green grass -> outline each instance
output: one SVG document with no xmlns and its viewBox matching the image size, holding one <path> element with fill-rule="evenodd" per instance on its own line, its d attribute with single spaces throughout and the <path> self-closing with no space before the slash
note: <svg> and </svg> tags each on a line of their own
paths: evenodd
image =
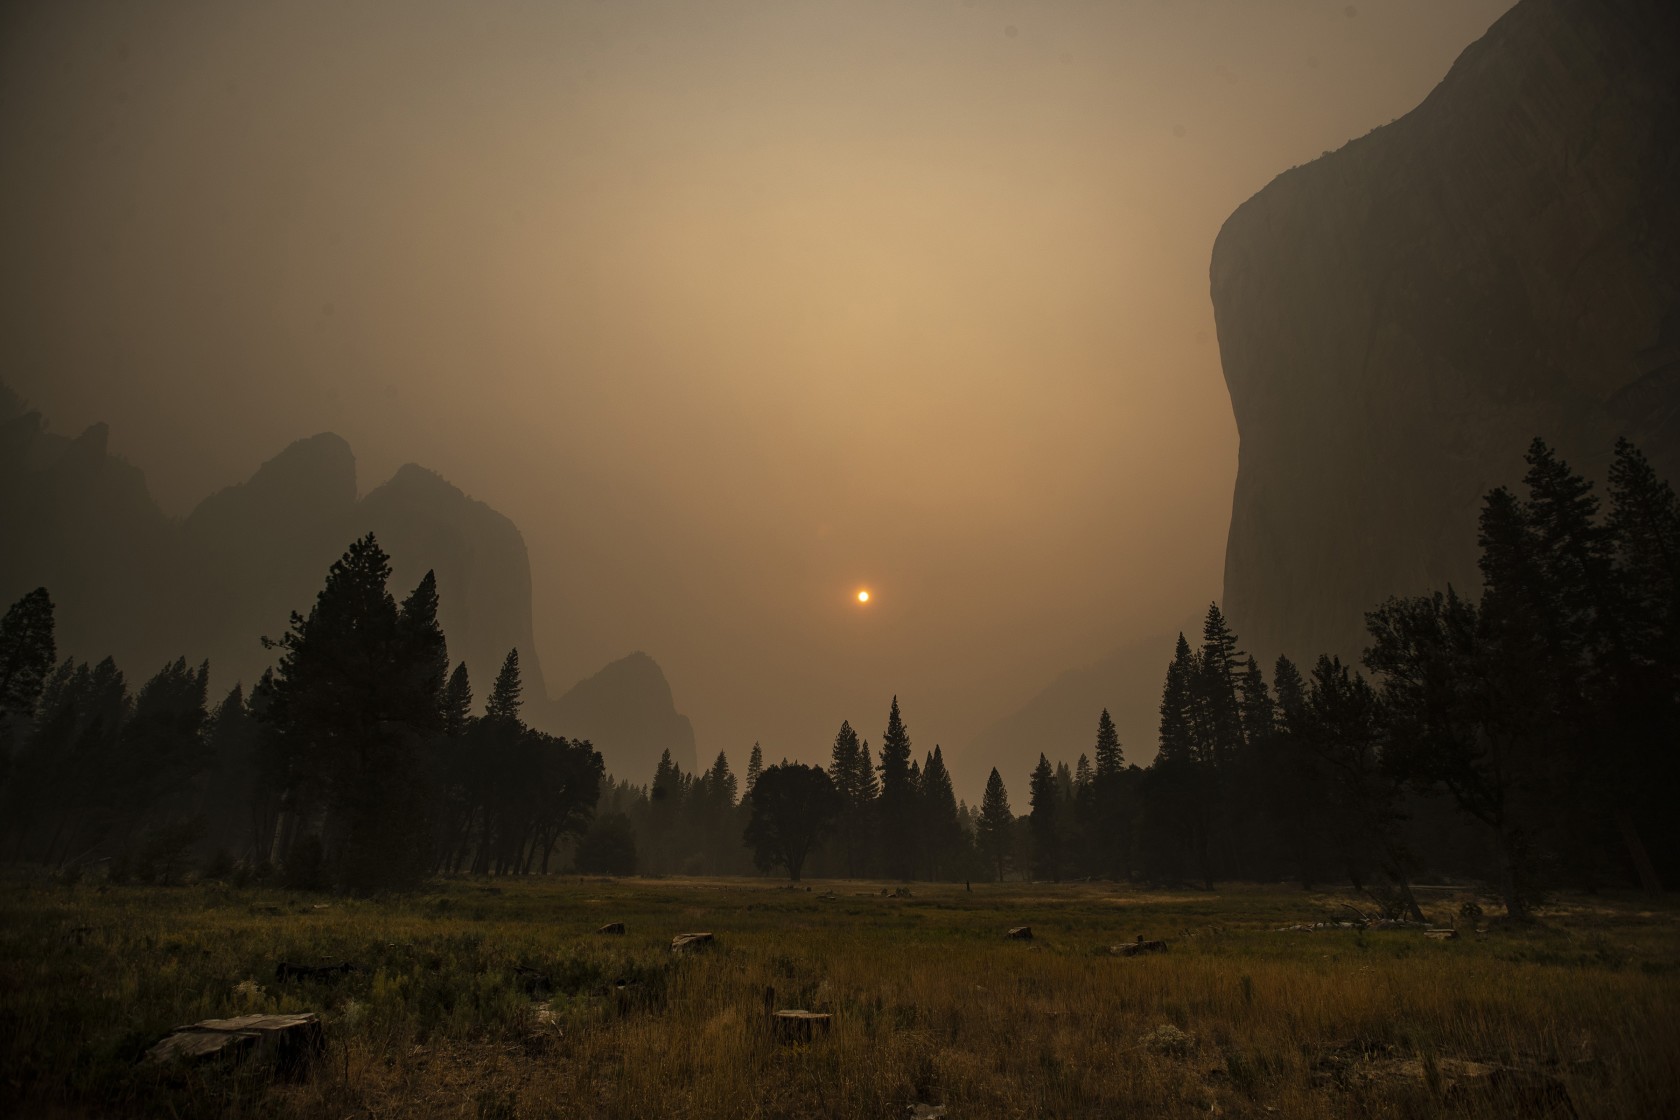
<svg viewBox="0 0 1680 1120">
<path fill-rule="evenodd" d="M 14 1115 L 902 1117 L 914 1103 L 948 1106 L 948 1116 L 1393 1116 L 1534 1114 L 1498 1099 L 1461 1106 L 1449 1092 L 1455 1063 L 1470 1061 L 1537 1069 L 1564 1085 L 1581 1117 L 1680 1115 L 1680 906 L 1637 898 L 1562 898 L 1535 925 L 1435 943 L 1412 931 L 1278 932 L 1283 925 L 1333 916 L 1344 896 L 1247 888 L 1167 894 L 1106 885 L 912 885 L 913 898 L 882 897 L 880 883 L 818 882 L 792 892 L 766 880 L 448 881 L 410 897 L 360 901 L 204 884 L 176 889 L 120 888 L 15 877 L 0 884 L 0 1112 Z M 160 1070 L 138 1062 L 147 1047 L 179 1023 L 260 1011 L 319 1011 L 327 1023 L 328 1053 L 302 1081 L 277 1081 L 259 1065 Z M 808 1046 L 779 1044 L 764 1022 L 765 987 L 777 1005 L 833 1012 L 832 1032 Z M 275 964 L 347 961 L 364 970 L 328 980 L 276 981 Z M 1167 954 L 1122 960 L 1106 949 L 1140 934 L 1172 943 Z M 718 935 L 711 950 L 676 959 L 669 938 L 696 929 Z M 1441 891 L 1423 901 L 1432 918 L 1446 925 L 1462 899 Z M 1031 924 L 1033 942 L 1005 941 L 1005 928 Z M 626 922 L 626 937 L 594 934 L 607 921 Z"/>
</svg>

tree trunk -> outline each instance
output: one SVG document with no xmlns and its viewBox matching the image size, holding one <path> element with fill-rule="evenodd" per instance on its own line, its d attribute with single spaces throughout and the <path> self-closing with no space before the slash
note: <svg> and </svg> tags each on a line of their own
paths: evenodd
<svg viewBox="0 0 1680 1120">
<path fill-rule="evenodd" d="M 1637 826 L 1630 812 L 1624 807 L 1618 807 L 1614 813 L 1616 825 L 1621 835 L 1643 891 L 1654 894 L 1662 894 L 1663 887 L 1660 878 L 1638 831 Z"/>
<path fill-rule="evenodd" d="M 1508 920 L 1525 922 L 1529 917 L 1529 909 L 1523 889 L 1522 876 L 1520 870 L 1520 840 L 1502 828 L 1499 833 L 1502 855 L 1501 895 L 1505 906 Z"/>
</svg>

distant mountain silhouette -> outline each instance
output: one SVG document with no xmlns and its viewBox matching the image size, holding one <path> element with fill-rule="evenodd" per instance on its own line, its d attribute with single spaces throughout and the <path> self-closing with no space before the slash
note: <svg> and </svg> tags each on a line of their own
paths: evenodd
<svg viewBox="0 0 1680 1120">
<path fill-rule="evenodd" d="M 353 538 L 369 531 L 357 517 L 356 466 L 352 450 L 341 437 L 325 433 L 294 443 L 263 464 L 249 480 L 207 496 L 181 524 L 183 560 L 191 581 L 177 590 L 185 625 L 175 636 L 177 652 L 210 657 L 216 679 L 253 681 L 273 659 L 260 644 L 260 636 L 279 637 L 292 610 L 308 613 L 328 568 Z M 60 597 L 70 601 L 72 588 L 66 587 Z"/>
<path fill-rule="evenodd" d="M 528 713 L 532 722 L 569 737 L 589 739 L 605 758 L 607 771 L 620 780 L 642 784 L 651 780 L 663 750 L 670 750 L 674 763 L 691 774 L 697 766 L 695 738 L 689 718 L 676 710 L 669 683 L 655 660 L 640 650 L 614 662 L 572 688 L 548 705 L 540 720 L 536 711 Z M 738 768 L 746 763 L 744 759 L 732 760 Z"/>
<path fill-rule="evenodd" d="M 1211 287 L 1223 366 L 1241 442 L 1225 568 L 1224 612 L 1263 662 L 1285 652 L 1305 668 L 1322 651 L 1358 658 L 1365 644 L 1363 614 L 1389 595 L 1478 586 L 1477 519 L 1483 493 L 1521 478 L 1528 441 L 1541 435 L 1587 477 L 1602 477 L 1617 434 L 1631 436 L 1669 479 L 1680 468 L 1680 10 L 1671 0 L 1521 0 L 1462 54 L 1436 89 L 1411 113 L 1274 180 L 1229 217 L 1213 246 Z"/>
<path fill-rule="evenodd" d="M 1028 777 L 1041 751 L 1053 762 L 1074 763 L 1080 754 L 1093 755 L 1100 712 L 1107 707 L 1119 733 L 1126 762 L 1146 766 L 1155 755 L 1162 684 L 1176 643 L 1176 633 L 1146 638 L 1121 646 L 1088 665 L 1063 672 L 1021 707 L 987 727 L 959 754 L 953 752 L 952 764 L 961 781 L 961 795 L 975 805 L 991 768 L 998 768 L 1017 814 L 1027 810 Z M 1193 644 L 1199 644 L 1199 630 L 1185 629 Z"/>
<path fill-rule="evenodd" d="M 466 660 L 481 700 L 508 649 L 518 647 L 528 695 L 542 699 L 547 692 L 532 636 L 530 567 L 522 536 L 511 521 L 424 468 L 406 465 L 389 481 L 358 501 L 355 458 L 346 441 L 330 432 L 297 441 L 263 464 L 249 480 L 209 495 L 181 522 L 168 518 L 155 504 L 138 469 L 106 451 L 106 425 L 96 424 L 74 440 L 55 435 L 10 391 L 0 385 L 0 518 L 8 543 L 0 552 L 0 602 L 9 603 L 37 585 L 48 586 L 57 605 L 60 652 L 92 660 L 111 654 L 131 677 L 145 677 L 173 657 L 209 658 L 217 686 L 253 682 L 274 659 L 259 638 L 283 633 L 291 611 L 308 612 L 330 566 L 353 539 L 372 530 L 392 558 L 394 591 L 405 594 L 428 569 L 435 569 L 452 660 Z"/>
<path fill-rule="evenodd" d="M 352 540 L 372 530 L 391 559 L 393 591 L 401 597 L 432 569 L 438 580 L 440 615 L 452 660 L 466 660 L 480 706 L 509 648 L 519 648 L 528 722 L 545 730 L 595 741 L 614 775 L 646 782 L 665 748 L 686 772 L 696 769 L 695 737 L 689 719 L 675 710 L 669 683 L 653 658 L 638 652 L 613 663 L 551 702 L 533 639 L 531 571 L 523 536 L 511 520 L 420 465 L 405 464 L 390 480 L 358 499 L 355 456 L 347 442 L 331 432 L 296 441 L 260 466 L 250 479 L 208 495 L 184 520 L 169 519 L 152 499 L 141 471 L 107 451 L 107 426 L 96 423 L 75 439 L 57 435 L 4 384 L 0 388 L 0 610 L 37 586 L 48 586 L 56 604 L 59 654 L 93 661 L 111 654 L 132 681 L 143 680 L 173 658 L 209 659 L 216 688 L 253 683 L 274 660 L 259 639 L 284 632 L 292 610 L 308 613 L 330 567 Z"/>
</svg>

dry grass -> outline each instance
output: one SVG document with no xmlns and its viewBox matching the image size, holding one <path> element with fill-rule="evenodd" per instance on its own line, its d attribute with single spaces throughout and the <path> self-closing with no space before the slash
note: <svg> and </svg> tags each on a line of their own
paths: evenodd
<svg viewBox="0 0 1680 1120">
<path fill-rule="evenodd" d="M 1452 1084 L 1474 1062 L 1539 1070 L 1564 1087 L 1581 1117 L 1680 1115 L 1680 908 L 1637 899 L 1564 900 L 1535 927 L 1435 943 L 1412 931 L 1277 932 L 1278 926 L 1332 915 L 1340 896 L 1239 887 L 1216 894 L 1150 894 L 1110 885 L 914 886 L 911 899 L 883 897 L 880 883 L 814 883 L 795 893 L 761 881 L 448 881 L 417 897 L 367 902 L 205 886 L 148 891 L 11 879 L 0 917 L 0 1112 L 37 1115 L 904 1117 L 916 1103 L 946 1107 L 948 1117 L 1536 1115 L 1518 1100 L 1459 1101 Z M 329 1053 L 302 1082 L 274 1082 L 261 1067 L 158 1071 L 136 1063 L 144 1048 L 176 1024 L 258 1010 L 319 1010 L 328 1023 Z M 778 1043 L 764 1024 L 764 989 L 774 987 L 777 1006 L 833 1012 L 833 1032 L 805 1047 Z M 353 961 L 366 970 L 333 979 L 276 981 L 278 963 Z M 1173 943 L 1167 954 L 1121 960 L 1105 950 L 1141 934 Z M 696 928 L 718 934 L 711 950 L 674 959 L 669 937 Z M 1424 905 L 1444 925 L 1461 900 L 1440 891 Z M 1031 923 L 1033 942 L 1005 941 L 1005 928 Z M 615 919 L 628 923 L 624 938 L 592 933 Z"/>
</svg>

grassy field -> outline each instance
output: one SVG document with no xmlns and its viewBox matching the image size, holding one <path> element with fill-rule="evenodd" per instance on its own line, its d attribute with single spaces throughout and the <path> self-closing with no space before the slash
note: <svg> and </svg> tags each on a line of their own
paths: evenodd
<svg viewBox="0 0 1680 1120">
<path fill-rule="evenodd" d="M 912 885 L 910 897 L 891 897 L 879 883 L 814 882 L 795 892 L 765 880 L 447 881 L 408 898 L 353 900 L 204 884 L 172 889 L 121 888 L 14 877 L 0 883 L 0 1114 L 37 1116 L 862 1117 L 945 1117 L 1565 1115 L 1642 1118 L 1680 1114 L 1680 906 L 1629 897 L 1559 898 L 1533 927 L 1475 933 L 1456 913 L 1468 896 L 1441 890 L 1422 895 L 1432 921 L 1465 925 L 1459 941 L 1434 941 L 1413 930 L 1279 931 L 1279 926 L 1345 916 L 1343 895 L 1251 888 L 1168 895 L 1103 884 Z M 259 1011 L 319 1011 L 326 1024 L 328 1051 L 300 1080 L 279 1079 L 259 1062 L 163 1069 L 139 1062 L 146 1048 L 176 1024 Z M 780 1042 L 766 1024 L 767 987 L 775 1007 L 832 1012 L 832 1031 L 808 1044 Z M 276 979 L 277 963 L 354 963 L 359 970 L 319 980 Z M 1171 942 L 1166 954 L 1121 959 L 1107 949 L 1141 935 Z M 677 958 L 670 937 L 699 929 L 718 935 L 710 949 Z M 1030 923 L 1032 941 L 1005 940 L 1006 928 Z M 610 920 L 627 923 L 622 938 L 593 932 Z"/>
</svg>

